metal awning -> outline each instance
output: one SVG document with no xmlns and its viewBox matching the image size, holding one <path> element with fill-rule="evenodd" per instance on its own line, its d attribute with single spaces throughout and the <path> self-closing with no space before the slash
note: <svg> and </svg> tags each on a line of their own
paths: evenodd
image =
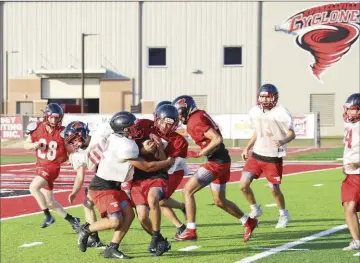
<svg viewBox="0 0 360 263">
<path fill-rule="evenodd" d="M 69 69 L 40 69 L 34 70 L 30 73 L 32 73 L 40 77 L 81 77 L 81 69 L 67 68 Z M 88 77 L 102 77 L 106 74 L 106 69 L 104 68 L 99 68 L 95 69 L 85 69 L 85 76 Z"/>
</svg>

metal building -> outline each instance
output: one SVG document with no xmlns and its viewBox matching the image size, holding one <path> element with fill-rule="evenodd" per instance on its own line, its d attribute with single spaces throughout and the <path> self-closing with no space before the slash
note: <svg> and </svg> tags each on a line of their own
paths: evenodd
<svg viewBox="0 0 360 263">
<path fill-rule="evenodd" d="M 137 108 L 146 113 L 152 112 L 155 102 L 167 100 L 183 94 L 193 95 L 200 106 L 211 113 L 246 113 L 256 100 L 256 91 L 260 84 L 270 82 L 278 86 L 280 93 L 280 102 L 294 113 L 301 114 L 313 111 L 320 111 L 323 136 L 342 135 L 342 105 L 349 94 L 359 91 L 359 29 L 351 31 L 359 21 L 359 8 L 354 3 L 339 1 L 342 5 L 327 6 L 325 2 L 279 2 L 257 1 L 250 2 L 234 1 L 98 1 L 24 1 L 14 2 L 6 1 L 0 3 L 0 48 L 2 52 L 0 64 L 5 66 L 0 72 L 2 95 L 5 93 L 2 113 L 36 113 L 49 101 L 68 103 L 79 103 L 81 96 L 81 49 L 82 33 L 87 34 L 84 38 L 85 54 L 85 98 L 89 111 L 106 113 Z M 330 42 L 343 42 L 350 38 L 351 44 L 339 51 L 340 56 L 328 58 L 329 62 L 326 66 L 321 52 L 315 52 L 304 44 L 310 35 L 294 28 L 296 26 L 324 38 L 315 24 L 330 27 L 327 32 L 329 38 L 324 40 L 329 45 L 315 44 L 319 50 L 329 50 Z M 346 36 L 334 32 L 343 30 L 344 22 L 352 25 Z M 332 20 L 327 21 L 321 14 L 325 12 Z M 338 25 L 335 29 L 329 26 Z"/>
</svg>

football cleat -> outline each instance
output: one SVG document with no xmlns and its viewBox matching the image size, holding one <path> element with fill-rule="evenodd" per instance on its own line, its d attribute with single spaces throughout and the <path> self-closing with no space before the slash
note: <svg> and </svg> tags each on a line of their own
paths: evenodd
<svg viewBox="0 0 360 263">
<path fill-rule="evenodd" d="M 87 245 L 89 237 L 91 234 L 91 233 L 88 229 L 84 228 L 89 224 L 85 224 L 85 225 L 80 226 L 78 236 L 78 247 L 82 252 L 86 252 L 87 249 Z"/>
<path fill-rule="evenodd" d="M 131 259 L 132 257 L 126 255 L 120 251 L 119 251 L 117 247 L 112 247 L 114 246 L 107 245 L 104 251 L 104 258 L 110 258 L 127 259 Z"/>
<path fill-rule="evenodd" d="M 76 233 L 79 233 L 80 225 L 80 218 L 76 217 L 74 217 L 74 221 L 70 223 L 73 229 L 73 231 L 74 229 Z"/>
<path fill-rule="evenodd" d="M 243 241 L 244 243 L 250 240 L 251 237 L 253 232 L 258 225 L 258 220 L 255 218 L 250 218 L 250 216 L 244 225 L 245 228 L 244 233 Z"/>
<path fill-rule="evenodd" d="M 289 214 L 288 212 L 284 215 L 280 215 L 279 218 L 277 225 L 276 224 L 275 228 L 286 228 L 288 224 L 288 223 L 290 220 L 291 219 Z"/>
<path fill-rule="evenodd" d="M 252 208 L 250 214 L 249 212 L 249 217 L 254 218 L 260 217 L 263 213 L 263 211 L 260 206 L 256 206 L 255 208 Z"/>
<path fill-rule="evenodd" d="M 349 246 L 346 247 L 341 250 L 347 251 L 352 250 L 360 250 L 360 241 L 353 240 L 349 245 Z"/>
<path fill-rule="evenodd" d="M 186 241 L 197 240 L 197 238 L 196 229 L 186 229 L 179 235 L 175 235 L 174 239 L 178 240 L 179 241 Z"/>
<path fill-rule="evenodd" d="M 41 224 L 41 228 L 45 228 L 49 226 L 54 223 L 55 223 L 55 217 L 54 219 L 51 215 L 50 217 L 45 217 L 45 218 L 42 225 Z"/>
</svg>

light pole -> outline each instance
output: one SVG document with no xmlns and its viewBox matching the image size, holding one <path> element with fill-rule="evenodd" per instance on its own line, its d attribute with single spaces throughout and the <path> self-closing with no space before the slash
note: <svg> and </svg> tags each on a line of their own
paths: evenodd
<svg viewBox="0 0 360 263">
<path fill-rule="evenodd" d="M 10 51 L 6 50 L 5 53 L 5 66 L 6 70 L 5 81 L 5 87 L 6 95 L 5 99 L 6 105 L 6 114 L 8 114 L 8 89 L 9 67 L 8 69 L 9 54 L 15 54 L 20 52 L 18 51 Z"/>
<path fill-rule="evenodd" d="M 85 87 L 85 38 L 86 36 L 99 35 L 97 34 L 88 34 L 82 33 L 81 36 L 81 83 L 82 87 L 81 96 L 81 113 L 84 113 L 84 103 L 85 97 L 84 99 Z"/>
</svg>

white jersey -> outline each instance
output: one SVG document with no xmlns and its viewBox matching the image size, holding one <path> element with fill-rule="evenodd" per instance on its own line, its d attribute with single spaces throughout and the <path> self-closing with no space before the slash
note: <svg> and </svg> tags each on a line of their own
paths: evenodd
<svg viewBox="0 0 360 263">
<path fill-rule="evenodd" d="M 133 177 L 134 171 L 134 167 L 126 160 L 131 159 L 136 159 L 139 155 L 139 150 L 137 144 L 132 140 L 113 134 L 111 134 L 108 139 L 108 143 L 107 147 L 103 153 L 103 157 L 100 162 L 98 168 L 96 175 L 101 178 L 105 180 L 111 181 L 124 182 L 131 181 Z"/>
<path fill-rule="evenodd" d="M 99 126 L 97 130 L 94 131 L 91 135 L 91 139 L 89 145 L 85 150 L 81 150 L 77 152 L 71 153 L 69 157 L 69 161 L 70 163 L 76 171 L 82 166 L 87 167 L 90 171 L 95 171 L 97 166 L 99 163 L 103 155 L 103 151 L 107 148 L 107 140 L 112 132 L 111 128 L 108 122 L 104 124 Z"/>
<path fill-rule="evenodd" d="M 180 157 L 176 157 L 173 166 L 172 165 L 168 171 L 169 176 L 170 175 L 173 174 L 177 171 L 184 170 L 184 176 L 187 176 L 189 173 L 189 169 L 185 159 Z"/>
<path fill-rule="evenodd" d="M 265 113 L 259 106 L 255 106 L 250 110 L 249 114 L 251 123 L 256 132 L 257 138 L 255 142 L 253 150 L 256 154 L 268 157 L 282 157 L 286 156 L 286 145 L 279 147 L 273 146 L 273 140 L 281 140 L 285 138 L 287 134 L 290 129 L 294 130 L 293 125 L 293 120 L 291 115 L 287 109 L 279 105 L 277 105 L 269 111 L 265 109 Z"/>
<path fill-rule="evenodd" d="M 352 171 L 346 169 L 346 165 L 352 163 L 358 163 L 360 160 L 360 123 L 359 121 L 355 123 L 347 123 L 345 122 L 344 126 L 345 130 L 344 139 L 344 150 L 343 161 L 346 175 L 347 174 L 360 174 L 360 168 L 357 169 Z"/>
</svg>

